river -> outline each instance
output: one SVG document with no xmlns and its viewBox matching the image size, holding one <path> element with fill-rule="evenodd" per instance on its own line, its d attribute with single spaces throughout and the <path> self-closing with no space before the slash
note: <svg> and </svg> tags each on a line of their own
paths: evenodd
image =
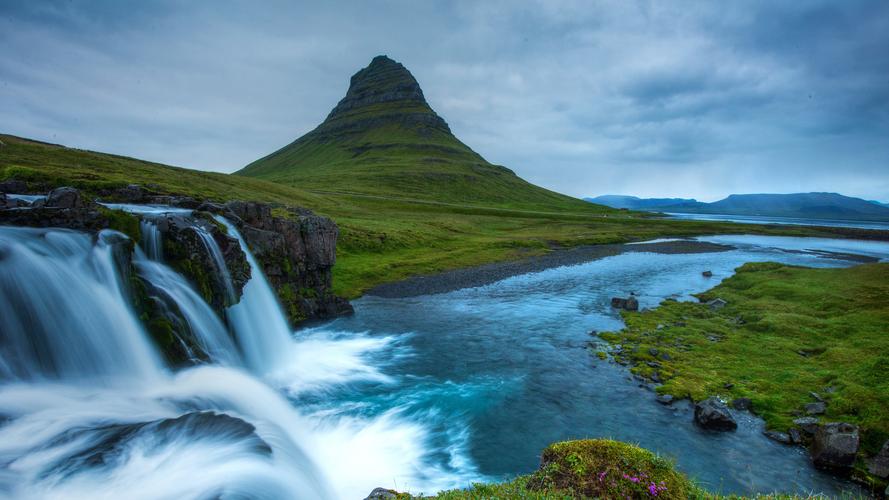
<svg viewBox="0 0 889 500">
<path fill-rule="evenodd" d="M 810 266 L 844 266 L 852 263 L 821 251 L 889 258 L 889 243 L 735 235 L 700 239 L 737 247 L 727 252 L 667 255 L 636 251 L 582 264 L 516 276 L 482 287 L 411 298 L 365 297 L 354 302 L 356 314 L 290 333 L 251 256 L 252 276 L 241 303 L 226 311 L 230 332 L 241 350 L 223 337 L 222 327 L 165 264 L 140 251 L 135 261 L 144 278 L 167 289 L 216 356 L 213 363 L 176 371 L 165 366 L 133 313 L 113 263 L 120 234 L 106 231 L 96 240 L 72 231 L 0 228 L 0 308 L 3 314 L 0 402 L 0 496 L 15 498 L 294 498 L 361 498 L 377 485 L 426 494 L 475 482 L 506 479 L 535 469 L 541 449 L 556 439 L 610 437 L 637 443 L 676 460 L 678 467 L 714 491 L 743 493 L 781 491 L 838 493 L 850 485 L 814 470 L 802 449 L 782 446 L 761 436 L 762 422 L 741 414 L 737 433 L 711 434 L 694 427 L 687 404 L 668 408 L 654 403 L 654 395 L 629 377 L 626 369 L 589 355 L 590 330 L 620 329 L 621 319 L 609 306 L 610 297 L 635 292 L 642 307 L 654 307 L 667 296 L 691 301 L 691 294 L 712 287 L 744 262 L 770 260 Z M 702 278 L 701 270 L 712 270 L 713 278 Z"/>
</svg>

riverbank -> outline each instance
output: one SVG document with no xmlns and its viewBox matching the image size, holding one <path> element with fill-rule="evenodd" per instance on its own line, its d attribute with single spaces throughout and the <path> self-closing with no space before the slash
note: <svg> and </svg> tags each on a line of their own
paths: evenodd
<svg viewBox="0 0 889 500">
<path fill-rule="evenodd" d="M 448 271 L 432 275 L 416 276 L 400 281 L 377 286 L 368 291 L 367 295 L 389 298 L 400 298 L 443 293 L 461 289 L 487 285 L 514 276 L 541 271 L 555 267 L 575 265 L 629 252 L 649 252 L 661 254 L 683 254 L 717 252 L 732 250 L 732 246 L 692 240 L 673 240 L 645 243 L 589 245 L 555 250 L 547 254 L 534 256 L 519 260 L 494 263 Z"/>
<path fill-rule="evenodd" d="M 856 426 L 858 456 L 844 468 L 862 482 L 881 491 L 886 487 L 886 470 L 873 466 L 873 459 L 889 441 L 889 382 L 885 375 L 889 370 L 889 343 L 885 329 L 889 322 L 889 264 L 866 264 L 844 269 L 813 269 L 770 263 L 748 263 L 739 268 L 736 274 L 710 290 L 697 295 L 702 303 L 666 300 L 657 308 L 638 313 L 623 312 L 624 330 L 599 334 L 612 345 L 610 356 L 619 363 L 628 364 L 633 374 L 658 383 L 657 393 L 677 399 L 688 398 L 698 402 L 714 395 L 725 401 L 740 400 L 768 424 L 772 438 L 791 444 L 809 444 L 819 426 L 828 422 L 845 422 Z M 705 304 L 718 298 L 725 302 L 723 306 Z"/>
</svg>

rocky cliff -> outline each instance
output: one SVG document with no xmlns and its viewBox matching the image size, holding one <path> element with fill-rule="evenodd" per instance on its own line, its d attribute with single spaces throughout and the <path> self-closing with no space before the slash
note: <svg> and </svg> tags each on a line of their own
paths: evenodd
<svg viewBox="0 0 889 500">
<path fill-rule="evenodd" d="M 144 323 L 171 362 L 179 364 L 207 358 L 191 336 L 180 314 L 163 302 L 161 293 L 139 277 L 132 262 L 133 243 L 143 240 L 143 231 L 158 231 L 162 243 L 159 258 L 185 276 L 209 305 L 225 320 L 225 308 L 238 302 L 251 275 L 250 266 L 238 240 L 212 216 L 221 215 L 235 224 L 274 289 L 292 324 L 318 318 L 326 318 L 353 312 L 350 303 L 332 293 L 332 268 L 335 262 L 338 231 L 333 221 L 299 208 L 281 208 L 273 213 L 272 206 L 263 203 L 232 201 L 224 205 L 197 201 L 186 197 L 158 196 L 139 186 L 130 186 L 107 193 L 110 200 L 139 204 L 157 203 L 197 210 L 135 215 L 106 207 L 86 198 L 76 189 L 68 187 L 56 188 L 45 196 L 34 199 L 4 193 L 23 188 L 18 185 L 0 184 L 0 224 L 33 227 L 55 227 L 97 233 L 105 229 L 114 229 L 128 236 L 129 252 L 122 252 L 121 268 Z M 220 255 L 213 255 L 212 246 L 218 247 Z M 216 244 L 207 246 L 207 238 Z"/>
</svg>

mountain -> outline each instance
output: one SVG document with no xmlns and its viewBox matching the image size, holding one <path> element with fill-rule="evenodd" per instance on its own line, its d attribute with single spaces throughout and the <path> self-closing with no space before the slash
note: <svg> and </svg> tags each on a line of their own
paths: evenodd
<svg viewBox="0 0 889 500">
<path fill-rule="evenodd" d="M 614 208 L 623 208 L 633 210 L 651 210 L 666 206 L 670 206 L 684 204 L 695 204 L 700 203 L 693 199 L 675 198 L 651 198 L 645 199 L 633 196 L 615 195 L 604 195 L 593 198 L 584 198 L 584 200 L 590 202 L 608 206 Z"/>
<path fill-rule="evenodd" d="M 376 56 L 370 64 L 353 75 L 347 93 L 318 127 L 277 151 L 248 165 L 236 174 L 292 185 L 314 192 L 331 192 L 505 207 L 550 208 L 568 207 L 585 211 L 589 205 L 580 200 L 556 193 L 526 182 L 509 169 L 491 164 L 454 136 L 447 123 L 429 106 L 417 81 L 403 65 L 385 56 Z"/>
<path fill-rule="evenodd" d="M 634 197 L 610 196 L 602 196 L 588 200 L 616 208 L 627 208 L 652 211 L 736 215 L 771 216 L 818 219 L 835 219 L 880 221 L 889 220 L 889 207 L 876 203 L 857 198 L 844 196 L 836 193 L 798 193 L 794 194 L 735 194 L 713 203 L 705 203 L 692 200 L 679 199 L 674 203 L 669 203 L 669 199 L 641 199 Z"/>
<path fill-rule="evenodd" d="M 889 208 L 889 203 L 885 203 L 875 200 L 868 200 L 872 203 L 876 204 L 876 205 Z"/>
</svg>

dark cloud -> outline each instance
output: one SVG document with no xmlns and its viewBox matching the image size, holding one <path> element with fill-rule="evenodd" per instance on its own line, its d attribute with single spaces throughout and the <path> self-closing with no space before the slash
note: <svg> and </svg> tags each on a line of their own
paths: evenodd
<svg viewBox="0 0 889 500">
<path fill-rule="evenodd" d="M 533 182 L 574 195 L 618 193 L 715 199 L 731 192 L 837 191 L 869 198 L 889 199 L 889 3 L 880 1 L 738 2 L 579 1 L 499 2 L 329 2 L 321 4 L 285 2 L 67 1 L 29 2 L 0 0 L 0 128 L 6 132 L 197 168 L 230 172 L 286 143 L 317 125 L 345 92 L 349 76 L 381 52 L 402 62 L 416 75 L 433 107 L 448 120 L 457 135 L 491 161 L 506 165 Z"/>
</svg>

